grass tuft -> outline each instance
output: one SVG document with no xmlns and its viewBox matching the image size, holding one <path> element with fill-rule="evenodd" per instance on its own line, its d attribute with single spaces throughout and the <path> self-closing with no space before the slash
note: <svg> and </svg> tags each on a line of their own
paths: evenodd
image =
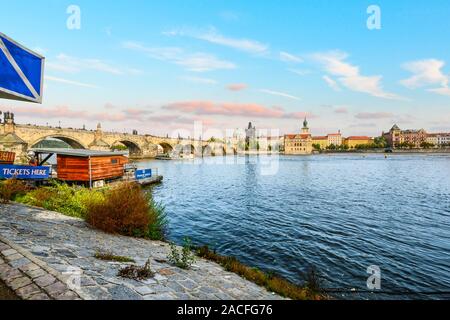
<svg viewBox="0 0 450 320">
<path fill-rule="evenodd" d="M 197 255 L 202 258 L 215 262 L 224 267 L 227 271 L 235 273 L 248 280 L 256 284 L 264 287 L 268 290 L 290 299 L 297 300 L 321 300 L 325 299 L 325 296 L 321 294 L 318 285 L 321 282 L 314 280 L 315 287 L 307 285 L 305 286 L 300 286 L 292 283 L 287 280 L 272 274 L 266 273 L 260 270 L 246 266 L 233 257 L 227 257 L 219 255 L 211 250 L 206 246 L 197 249 Z M 317 273 L 313 275 L 317 278 Z"/>
<path fill-rule="evenodd" d="M 114 255 L 113 253 L 109 252 L 101 253 L 103 252 L 97 252 L 94 257 L 97 259 L 105 261 L 109 261 L 125 263 L 133 263 L 136 261 L 128 257 Z"/>
</svg>

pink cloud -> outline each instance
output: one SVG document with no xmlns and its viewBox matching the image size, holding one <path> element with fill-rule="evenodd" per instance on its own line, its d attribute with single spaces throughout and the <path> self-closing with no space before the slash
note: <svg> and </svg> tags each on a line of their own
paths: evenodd
<svg viewBox="0 0 450 320">
<path fill-rule="evenodd" d="M 17 115 L 48 119 L 79 119 L 91 121 L 120 122 L 130 120 L 135 120 L 142 121 L 146 119 L 142 117 L 148 112 L 143 110 L 129 109 L 124 111 L 110 112 L 91 112 L 80 110 L 74 110 L 66 106 L 57 106 L 52 108 L 36 108 L 16 107 L 11 110 Z"/>
<path fill-rule="evenodd" d="M 339 107 L 334 110 L 334 112 L 338 114 L 346 114 L 348 113 L 348 109 L 345 107 Z"/>
<path fill-rule="evenodd" d="M 278 106 L 274 107 L 266 107 L 266 106 L 254 103 L 242 103 L 224 102 L 224 103 L 208 101 L 186 101 L 182 102 L 177 102 L 164 106 L 163 109 L 199 115 L 214 115 L 229 116 L 233 117 L 237 116 L 261 118 L 287 118 L 302 119 L 306 116 L 312 118 L 316 116 L 305 112 L 295 112 L 291 113 L 287 112 L 281 107 Z"/>
<path fill-rule="evenodd" d="M 248 85 L 244 83 L 238 83 L 236 84 L 231 84 L 227 86 L 227 89 L 231 91 L 242 91 L 248 88 Z"/>
<path fill-rule="evenodd" d="M 187 113 L 191 113 L 199 115 L 213 115 L 236 116 L 251 116 L 255 117 L 268 118 L 272 117 L 279 118 L 283 116 L 284 112 L 273 108 L 269 108 L 259 104 L 251 103 L 217 103 L 209 101 L 187 101 L 183 102 L 178 102 L 167 105 L 163 107 L 164 109 L 177 111 Z"/>
</svg>

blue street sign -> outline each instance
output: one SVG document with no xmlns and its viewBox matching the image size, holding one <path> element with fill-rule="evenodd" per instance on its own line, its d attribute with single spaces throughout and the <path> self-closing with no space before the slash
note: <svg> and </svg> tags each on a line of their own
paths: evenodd
<svg viewBox="0 0 450 320">
<path fill-rule="evenodd" d="M 142 170 L 136 170 L 135 175 L 135 176 L 137 180 L 141 180 L 149 178 L 153 177 L 152 176 L 152 170 L 150 169 L 144 169 Z"/>
<path fill-rule="evenodd" d="M 6 165 L 0 165 L 0 179 L 8 179 L 15 178 L 21 180 L 25 180 L 48 179 L 50 175 L 50 167 L 42 166 L 28 166 Z"/>
<path fill-rule="evenodd" d="M 43 80 L 44 62 L 45 58 L 22 46 L 4 34 L 0 33 L 0 98 L 38 103 L 42 103 Z"/>
</svg>

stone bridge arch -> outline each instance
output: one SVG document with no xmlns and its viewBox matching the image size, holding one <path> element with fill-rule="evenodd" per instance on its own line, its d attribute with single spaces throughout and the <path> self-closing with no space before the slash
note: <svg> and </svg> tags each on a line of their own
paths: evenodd
<svg viewBox="0 0 450 320">
<path fill-rule="evenodd" d="M 139 157 L 143 155 L 144 153 L 144 151 L 140 144 L 136 142 L 129 139 L 120 139 L 116 141 L 110 146 L 113 147 L 119 145 L 123 145 L 128 148 L 129 152 L 130 152 L 130 156 L 135 157 Z"/>
<path fill-rule="evenodd" d="M 173 147 L 173 151 L 177 154 L 182 154 L 187 155 L 191 154 L 195 155 L 196 153 L 196 149 L 194 145 L 190 143 L 179 143 Z"/>
<path fill-rule="evenodd" d="M 88 149 L 87 146 L 77 139 L 75 138 L 64 135 L 58 134 L 52 134 L 44 136 L 43 136 L 35 140 L 28 144 L 29 148 L 33 148 L 37 146 L 39 143 L 49 139 L 56 139 L 64 142 L 74 149 Z"/>
<path fill-rule="evenodd" d="M 157 146 L 161 147 L 164 154 L 168 154 L 171 153 L 174 149 L 174 148 L 170 143 L 164 142 L 159 142 L 158 144 L 157 142 Z"/>
</svg>

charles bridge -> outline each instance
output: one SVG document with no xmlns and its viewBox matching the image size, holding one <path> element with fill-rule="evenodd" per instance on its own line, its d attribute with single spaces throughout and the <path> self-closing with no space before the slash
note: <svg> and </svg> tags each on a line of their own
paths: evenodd
<svg viewBox="0 0 450 320">
<path fill-rule="evenodd" d="M 71 148 L 107 151 L 118 145 L 127 147 L 131 158 L 135 159 L 154 158 L 159 154 L 172 152 L 176 153 L 191 154 L 198 156 L 223 155 L 236 153 L 236 149 L 232 147 L 226 148 L 225 144 L 218 142 L 210 142 L 191 139 L 160 137 L 149 135 L 130 134 L 126 133 L 104 132 L 99 124 L 96 130 L 76 129 L 45 126 L 16 124 L 14 120 L 14 114 L 5 111 L 4 120 L 0 124 L 0 150 L 15 152 L 17 161 L 25 161 L 27 152 L 34 147 L 38 146 L 40 142 L 49 139 L 56 139 L 67 143 Z"/>
</svg>

